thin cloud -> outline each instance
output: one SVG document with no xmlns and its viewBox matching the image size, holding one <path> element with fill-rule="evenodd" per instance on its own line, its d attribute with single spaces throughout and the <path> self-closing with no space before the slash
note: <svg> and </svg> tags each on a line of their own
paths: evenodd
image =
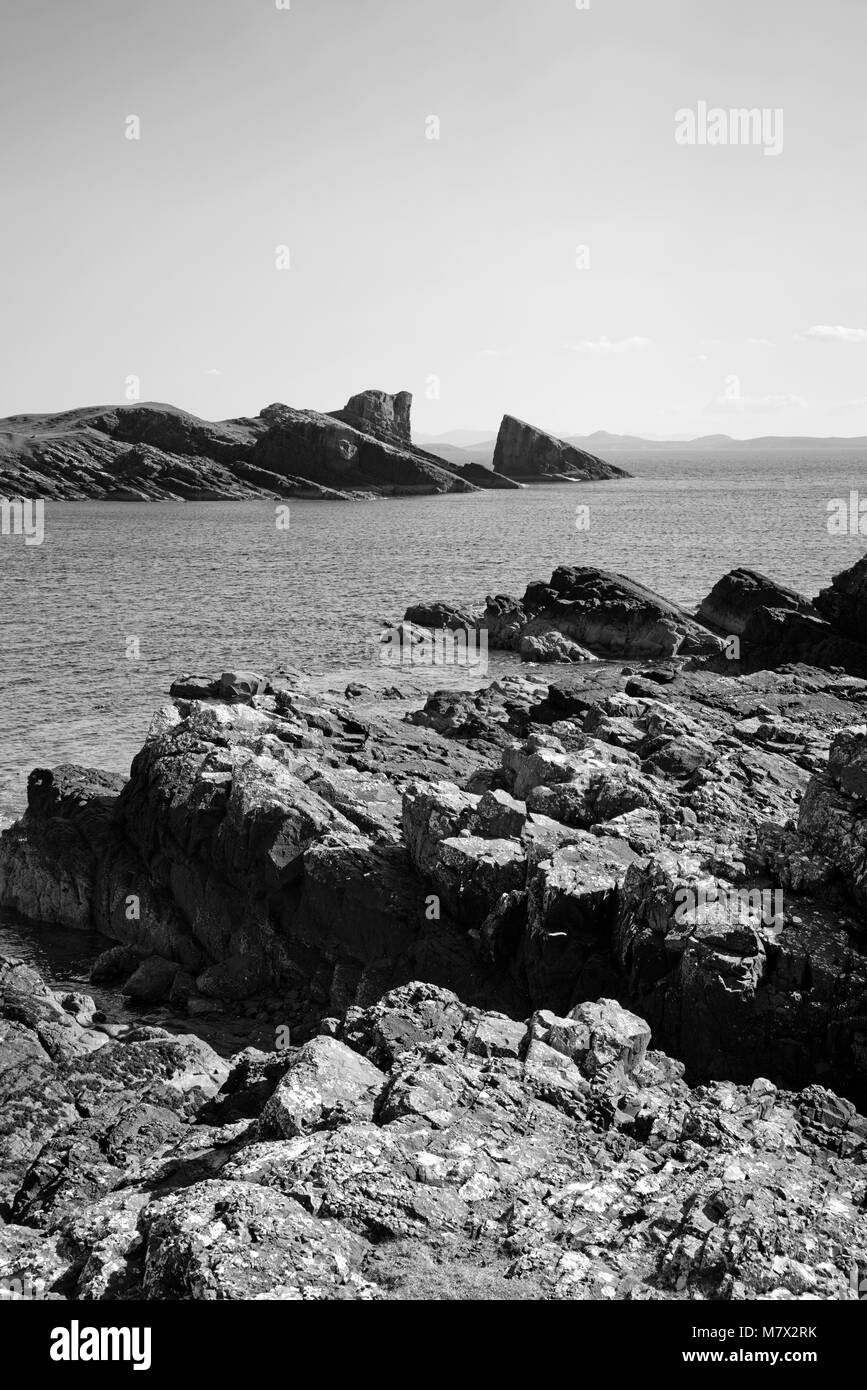
<svg viewBox="0 0 867 1390">
<path fill-rule="evenodd" d="M 223 374 L 220 369 L 213 368 L 205 370 L 205 374 L 211 376 L 219 376 Z"/>
<path fill-rule="evenodd" d="M 491 348 L 487 348 L 479 351 L 478 355 L 482 357 L 493 358 L 499 358 L 505 355 L 501 350 Z"/>
<path fill-rule="evenodd" d="M 772 347 L 776 345 L 774 343 L 766 338 L 761 338 L 751 337 L 747 340 L 750 345 Z"/>
<path fill-rule="evenodd" d="M 853 328 L 840 325 L 815 325 L 808 329 L 806 335 L 808 337 L 852 343 L 860 343 L 867 342 L 867 329 L 861 328 Z"/>
<path fill-rule="evenodd" d="M 642 349 L 649 345 L 651 340 L 644 337 L 634 336 L 619 340 L 612 340 L 604 335 L 596 340 L 583 340 L 577 343 L 564 345 L 564 350 L 572 352 L 592 352 L 604 355 L 627 352 L 631 350 Z"/>
</svg>

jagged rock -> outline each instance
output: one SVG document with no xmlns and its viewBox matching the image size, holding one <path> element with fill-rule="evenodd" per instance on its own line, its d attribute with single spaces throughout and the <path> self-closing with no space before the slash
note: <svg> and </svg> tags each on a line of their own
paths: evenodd
<svg viewBox="0 0 867 1390">
<path fill-rule="evenodd" d="M 621 813 L 608 820 L 599 822 L 589 827 L 595 835 L 624 839 L 637 854 L 650 854 L 660 847 L 662 839 L 662 832 L 659 815 L 653 808 L 641 807 Z"/>
<path fill-rule="evenodd" d="M 683 611 L 643 586 L 614 573 L 587 566 L 556 568 L 549 583 L 530 583 L 520 601 L 501 596 L 488 601 L 483 621 L 490 646 L 519 650 L 525 633 L 556 632 L 595 656 L 645 659 L 710 655 L 722 650 L 723 642 Z"/>
<path fill-rule="evenodd" d="M 834 576 L 831 585 L 820 592 L 814 601 L 815 607 L 834 629 L 862 645 L 867 639 L 867 554 L 849 568 Z"/>
<path fill-rule="evenodd" d="M 481 1012 L 464 1004 L 451 992 L 426 983 L 414 981 L 390 992 L 370 1007 L 349 1009 L 340 1026 L 340 1036 L 351 1048 L 367 1057 L 382 1071 L 388 1071 L 400 1057 L 417 1052 L 422 1053 L 441 1043 L 468 1047 L 477 1029 Z"/>
<path fill-rule="evenodd" d="M 422 874 L 431 874 L 437 862 L 440 844 L 445 839 L 468 832 L 481 798 L 477 795 L 462 791 L 454 784 L 440 782 L 436 784 L 411 783 L 404 791 L 402 815 L 404 838 L 411 857 Z"/>
<path fill-rule="evenodd" d="M 813 775 L 800 803 L 797 843 L 786 847 L 783 864 L 776 863 L 777 872 L 792 882 L 802 877 L 792 859 L 799 860 L 805 851 L 814 869 L 814 891 L 819 892 L 839 884 L 862 912 L 867 912 L 867 817 L 863 803 L 865 792 L 865 751 L 867 747 L 867 726 L 853 726 L 840 731 L 831 742 L 828 769 Z"/>
<path fill-rule="evenodd" d="M 495 472 L 523 480 L 547 481 L 612 479 L 628 476 L 623 470 L 509 415 L 505 415 L 501 423 L 494 452 L 493 467 Z"/>
<path fill-rule="evenodd" d="M 867 1122 L 852 1104 L 818 1083 L 794 1094 L 758 1075 L 748 1086 L 719 1081 L 691 1090 L 679 1063 L 648 1047 L 649 1026 L 610 997 L 580 1004 L 568 1016 L 539 1012 L 527 1023 L 465 1005 L 451 992 L 415 981 L 339 1022 L 340 1041 L 321 1036 L 302 1062 L 248 1051 L 236 1060 L 219 1096 L 205 1101 L 166 1088 L 169 1043 L 108 1043 L 100 1053 L 78 1059 L 72 1080 L 77 1102 L 58 1122 L 66 1127 L 32 1165 L 11 1219 L 0 1226 L 0 1286 L 26 1288 L 51 1298 L 96 1300 L 494 1298 L 655 1300 L 838 1299 L 851 1297 L 851 1268 L 867 1261 L 867 1220 L 863 1199 Z M 275 1100 L 294 1067 L 301 1086 L 289 1099 L 289 1139 L 262 1138 L 265 1114 L 284 1113 Z M 5 1158 L 10 1137 L 6 1093 L 0 1094 L 0 1160 Z M 345 1093 L 320 1110 L 324 1082 Z M 372 1089 L 382 1096 L 372 1115 L 361 1117 Z"/>
<path fill-rule="evenodd" d="M 440 841 L 436 862 L 430 872 L 431 883 L 439 889 L 446 907 L 460 922 L 479 925 L 503 894 L 524 886 L 526 866 L 522 845 L 513 839 L 494 839 L 473 835 L 458 835 Z"/>
<path fill-rule="evenodd" d="M 865 1095 L 863 990 L 867 981 L 867 958 L 854 951 L 851 935 L 824 906 L 801 900 L 794 909 L 786 898 L 782 914 L 776 917 L 773 885 L 765 878 L 733 883 L 703 869 L 699 857 L 664 850 L 629 867 L 621 887 L 613 936 L 616 956 L 627 975 L 630 997 L 650 1023 L 656 1038 L 686 1062 L 688 1075 L 749 1079 L 762 1066 L 788 1084 L 807 1084 L 831 1066 L 855 1094 Z"/>
<path fill-rule="evenodd" d="M 752 615 L 757 608 L 770 608 L 808 614 L 813 613 L 813 607 L 807 598 L 756 571 L 745 568 L 736 568 L 720 579 L 699 606 L 697 615 L 700 621 L 727 634 L 736 635 L 743 634 Z"/>
<path fill-rule="evenodd" d="M 480 798 L 468 822 L 469 830 L 485 838 L 515 838 L 521 835 L 527 820 L 527 808 L 525 802 L 518 800 L 502 789 L 488 789 Z"/>
<path fill-rule="evenodd" d="M 626 1076 L 634 1075 L 644 1062 L 651 1036 L 650 1029 L 643 1020 L 625 1010 L 615 1000 L 601 999 L 596 1002 L 585 1002 L 572 1009 L 566 1018 L 560 1018 L 546 1010 L 538 1012 L 530 1022 L 531 1035 L 574 1061 L 585 1076 L 592 1078 L 619 1070 Z"/>
<path fill-rule="evenodd" d="M 537 1007 L 548 1007 L 560 1013 L 614 983 L 611 941 L 618 908 L 618 890 L 636 856 L 624 840 L 605 838 L 574 830 L 570 843 L 554 850 L 549 857 L 538 862 L 528 873 L 525 937 L 523 963 L 530 1001 Z"/>
<path fill-rule="evenodd" d="M 561 741 L 552 735 L 533 734 L 521 744 L 515 743 L 502 752 L 502 765 L 505 773 L 513 783 L 515 794 L 524 798 L 543 790 L 565 795 L 567 787 L 572 787 L 576 794 L 589 794 L 589 789 L 598 783 L 600 778 L 617 770 L 639 770 L 638 758 L 629 752 L 591 737 L 582 740 L 583 746 L 571 752 L 566 751 Z M 531 805 L 530 809 L 543 811 L 543 805 Z"/>
<path fill-rule="evenodd" d="M 0 875 L 18 887 L 38 875 L 44 901 L 70 878 L 90 915 L 77 919 L 125 944 L 138 960 L 156 954 L 178 969 L 168 999 L 190 1016 L 256 1012 L 255 995 L 276 990 L 296 1044 L 315 1034 L 320 1022 L 414 977 L 458 987 L 466 1002 L 500 1012 L 550 1006 L 562 1011 L 588 998 L 611 997 L 671 1029 L 662 1039 L 690 1060 L 690 1075 L 747 1074 L 759 1055 L 775 1080 L 831 1083 L 858 1097 L 864 1069 L 858 989 L 864 966 L 864 842 L 857 799 L 828 777 L 828 750 L 840 729 L 864 719 L 867 684 L 811 669 L 727 676 L 695 665 L 665 661 L 665 683 L 651 679 L 655 668 L 596 663 L 563 672 L 555 687 L 513 677 L 430 706 L 429 723 L 403 722 L 404 705 L 385 716 L 375 692 L 352 701 L 304 693 L 297 680 L 251 705 L 183 699 L 160 713 L 122 791 L 97 815 L 103 784 L 72 779 L 69 792 L 37 793 L 26 822 L 0 835 Z M 651 979 L 636 963 L 616 946 L 628 868 L 664 850 L 694 862 L 693 876 L 732 885 L 782 887 L 787 897 L 782 931 L 745 951 L 737 928 L 696 929 L 689 941 L 665 918 L 665 970 Z M 834 757 L 856 777 L 857 759 L 841 739 Z M 553 927 L 540 907 L 539 876 L 548 876 Z M 571 861 L 574 871 L 557 884 L 549 866 Z M 690 1034 L 690 1011 L 703 1022 L 701 1048 Z M 65 836 L 47 834 L 59 820 Z"/>
<path fill-rule="evenodd" d="M 264 408 L 258 416 L 220 422 L 205 421 L 174 407 L 153 403 L 73 410 L 56 415 L 15 416 L 0 422 L 0 492 L 13 496 L 123 500 L 238 500 L 250 497 L 339 499 L 380 494 L 463 492 L 512 485 L 511 481 L 475 465 L 460 469 L 411 444 L 409 417 L 411 396 L 368 391 L 352 398 L 344 410 L 328 414 L 276 404 Z"/>
<path fill-rule="evenodd" d="M 835 785 L 850 796 L 860 799 L 867 799 L 867 725 L 859 725 L 842 730 L 835 735 L 830 744 L 828 763 L 829 774 Z"/>
<path fill-rule="evenodd" d="M 346 1229 L 308 1214 L 297 1201 L 256 1183 L 212 1179 L 171 1195 L 149 1207 L 146 1214 L 146 1250 L 141 1288 L 144 1299 L 254 1299 L 285 1300 L 364 1297 L 368 1287 L 355 1270 L 365 1249 L 362 1240 Z"/>
<path fill-rule="evenodd" d="M 263 1137 L 290 1138 L 322 1125 L 335 1124 L 338 1119 L 372 1119 L 374 1103 L 385 1081 L 382 1071 L 335 1038 L 319 1036 L 306 1043 L 292 1062 L 263 1109 L 259 1127 Z"/>
<path fill-rule="evenodd" d="M 411 392 L 403 391 L 393 395 L 377 390 L 366 390 L 351 397 L 343 409 L 331 413 L 334 418 L 351 424 L 364 432 L 392 443 L 411 444 L 411 432 L 410 419 L 412 400 Z"/>
<path fill-rule="evenodd" d="M 528 794 L 527 805 L 531 811 L 543 814 L 567 826 L 588 829 L 599 823 L 633 811 L 651 808 L 659 802 L 659 793 L 652 783 L 639 772 L 627 767 L 605 764 L 591 754 L 581 766 L 576 757 L 576 775 L 568 782 L 551 787 L 536 787 Z"/>
<path fill-rule="evenodd" d="M 123 777 L 73 765 L 63 765 L 53 770 L 35 769 L 28 778 L 27 811 L 21 821 L 3 834 L 6 852 L 0 852 L 0 902 L 31 919 L 82 929 L 92 925 L 94 880 L 99 859 L 107 853 L 112 834 L 116 800 L 124 784 Z"/>
</svg>

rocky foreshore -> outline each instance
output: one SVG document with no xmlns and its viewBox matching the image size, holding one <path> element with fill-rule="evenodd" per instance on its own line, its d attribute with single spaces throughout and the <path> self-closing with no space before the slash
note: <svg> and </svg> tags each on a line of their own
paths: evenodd
<svg viewBox="0 0 867 1390">
<path fill-rule="evenodd" d="M 109 948 L 94 964 L 94 981 L 114 981 L 128 999 L 187 1017 L 189 1036 L 148 1024 L 109 1027 L 85 994 L 56 994 L 21 964 L 0 970 L 4 1041 L 0 1283 L 33 1282 L 54 1295 L 105 1298 L 848 1298 L 867 1253 L 867 928 L 867 679 L 821 658 L 859 651 L 863 560 L 811 605 L 752 572 L 734 570 L 693 617 L 620 575 L 563 569 L 518 600 L 490 600 L 484 614 L 433 603 L 406 620 L 446 629 L 468 620 L 531 661 L 523 639 L 558 636 L 584 653 L 471 691 L 401 696 L 399 670 L 386 697 L 361 676 L 341 694 L 314 695 L 297 681 L 242 672 L 179 678 L 125 779 L 71 765 L 32 773 L 25 816 L 0 837 L 0 904 L 31 920 L 102 932 Z M 767 612 L 824 625 L 813 663 L 780 663 L 745 640 Z M 223 1059 L 195 1034 L 206 1020 L 241 1016 L 273 1029 L 273 1049 Z"/>
<path fill-rule="evenodd" d="M 254 416 L 212 423 L 169 405 L 148 403 L 74 410 L 55 415 L 19 415 L 0 420 L 0 497 L 32 500 L 191 501 L 243 500 L 250 497 L 337 500 L 517 488 L 532 482 L 605 480 L 627 476 L 623 470 L 506 415 L 502 422 L 493 470 L 472 462 L 454 464 L 412 443 L 410 424 L 411 393 L 368 390 L 350 398 L 346 406 L 333 412 L 298 409 L 276 402 Z"/>
<path fill-rule="evenodd" d="M 87 997 L 58 996 L 25 966 L 0 960 L 0 1030 L 3 1040 L 3 1121 L 0 1178 L 0 1288 L 6 1297 L 73 1299 L 855 1299 L 867 1251 L 864 1160 L 867 1120 L 819 1084 L 792 1094 L 760 1076 L 747 1087 L 721 1082 L 690 1089 L 679 1063 L 649 1048 L 647 1024 L 610 1000 L 581 1004 L 563 1018 L 541 1010 L 526 1022 L 468 1006 L 447 990 L 414 982 L 322 1024 L 320 1033 L 300 1048 L 270 1055 L 250 1048 L 227 1063 L 196 1038 L 141 1027 L 113 1040 L 100 1031 Z"/>
</svg>

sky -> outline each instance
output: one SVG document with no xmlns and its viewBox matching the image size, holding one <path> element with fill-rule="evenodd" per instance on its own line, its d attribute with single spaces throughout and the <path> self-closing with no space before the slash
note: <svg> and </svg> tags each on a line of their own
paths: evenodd
<svg viewBox="0 0 867 1390">
<path fill-rule="evenodd" d="M 253 414 L 274 401 L 329 411 L 365 387 L 413 391 L 413 430 L 430 436 L 463 429 L 493 432 L 506 411 L 560 435 L 606 430 L 658 435 L 867 434 L 867 288 L 864 171 L 867 166 L 867 104 L 862 93 L 867 7 L 863 0 L 579 0 L 452 0 L 0 0 L 0 416 L 143 399 L 169 402 L 211 419 Z M 765 113 L 765 127 L 745 132 L 729 114 L 744 107 Z"/>
</svg>

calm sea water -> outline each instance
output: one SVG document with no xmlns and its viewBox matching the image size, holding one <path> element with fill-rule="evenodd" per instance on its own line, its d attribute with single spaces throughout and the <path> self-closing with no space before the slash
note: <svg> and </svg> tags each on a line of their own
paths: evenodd
<svg viewBox="0 0 867 1390">
<path fill-rule="evenodd" d="M 174 676 L 185 670 L 213 675 L 232 666 L 272 669 L 279 664 L 333 676 L 372 665 L 370 634 L 381 620 L 400 618 L 407 604 L 426 597 L 468 601 L 496 592 L 516 592 L 561 564 L 594 563 L 623 572 L 692 609 L 724 572 L 736 565 L 752 566 L 811 595 L 867 549 L 865 539 L 827 535 L 827 501 L 859 488 L 867 496 L 867 467 L 859 454 L 789 456 L 772 454 L 617 458 L 636 475 L 628 481 L 365 503 L 292 503 L 289 531 L 276 529 L 274 503 L 202 504 L 47 503 L 45 543 L 25 548 L 21 537 L 0 536 L 2 659 L 0 670 L 0 822 L 22 809 L 28 770 L 70 760 L 125 772 Z M 590 503 L 590 531 L 575 529 L 575 507 Z M 492 653 L 492 670 L 511 665 L 512 659 Z M 434 674 L 433 685 L 447 685 L 449 668 Z"/>
</svg>

